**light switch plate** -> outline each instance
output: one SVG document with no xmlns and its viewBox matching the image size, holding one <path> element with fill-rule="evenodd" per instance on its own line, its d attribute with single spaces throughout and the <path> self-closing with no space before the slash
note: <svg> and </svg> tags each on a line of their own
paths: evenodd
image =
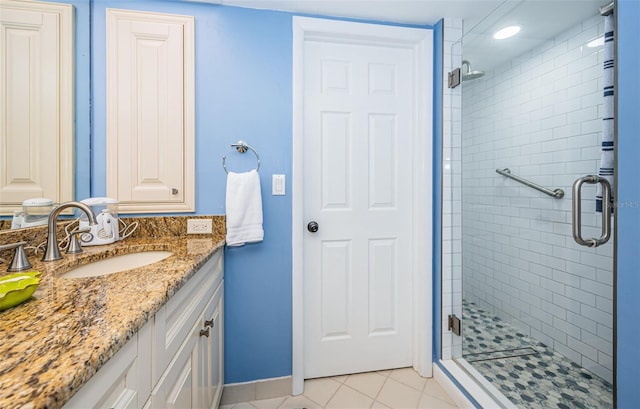
<svg viewBox="0 0 640 409">
<path fill-rule="evenodd" d="M 286 178 L 284 174 L 273 174 L 272 177 L 272 195 L 285 195 L 286 193 L 285 184 L 286 186 Z"/>
</svg>

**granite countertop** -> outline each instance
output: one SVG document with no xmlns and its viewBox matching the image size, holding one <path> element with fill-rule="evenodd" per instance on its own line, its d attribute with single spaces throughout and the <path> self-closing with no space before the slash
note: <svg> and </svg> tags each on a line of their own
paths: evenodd
<svg viewBox="0 0 640 409">
<path fill-rule="evenodd" d="M 0 408 L 60 408 L 72 397 L 74 393 L 152 317 L 216 251 L 224 246 L 224 233 L 201 236 L 178 236 L 130 238 L 111 245 L 88 247 L 80 255 L 63 255 L 63 260 L 45 263 L 33 256 L 29 257 L 34 269 L 42 272 L 40 286 L 30 300 L 18 306 L 0 313 Z M 60 278 L 61 274 L 78 265 L 115 255 L 150 250 L 173 251 L 173 255 L 155 264 L 104 276 L 88 278 Z"/>
</svg>

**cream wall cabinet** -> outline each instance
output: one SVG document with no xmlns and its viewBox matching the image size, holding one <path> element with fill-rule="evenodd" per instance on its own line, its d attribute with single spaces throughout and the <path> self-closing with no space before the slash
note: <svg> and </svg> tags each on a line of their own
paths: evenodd
<svg viewBox="0 0 640 409">
<path fill-rule="evenodd" d="M 189 16 L 111 9 L 107 9 L 106 43 L 107 57 L 107 196 L 119 199 L 119 213 L 195 212 L 195 168 L 194 25 L 194 18 Z"/>
<path fill-rule="evenodd" d="M 0 200 L 0 214 L 6 215 L 22 208 L 21 203 L 26 199 L 38 197 L 50 198 L 56 203 L 72 200 L 74 196 L 74 122 L 73 7 L 68 4 L 6 0 L 0 0 L 0 105 Z"/>
<path fill-rule="evenodd" d="M 65 409 L 96 408 L 218 408 L 224 383 L 223 364 L 223 344 L 224 330 L 223 313 L 224 291 L 224 271 L 223 250 L 217 250 L 210 260 L 175 294 L 137 334 L 92 377 L 64 407 Z"/>
</svg>

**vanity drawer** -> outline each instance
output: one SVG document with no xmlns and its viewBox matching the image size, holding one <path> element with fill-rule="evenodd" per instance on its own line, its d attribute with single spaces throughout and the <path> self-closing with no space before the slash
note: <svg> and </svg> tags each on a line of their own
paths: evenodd
<svg viewBox="0 0 640 409">
<path fill-rule="evenodd" d="M 155 318 L 152 375 L 152 383 L 156 383 L 166 369 L 171 359 L 175 355 L 209 302 L 213 296 L 216 289 L 223 280 L 223 250 L 218 250 L 192 278 L 156 313 Z"/>
</svg>

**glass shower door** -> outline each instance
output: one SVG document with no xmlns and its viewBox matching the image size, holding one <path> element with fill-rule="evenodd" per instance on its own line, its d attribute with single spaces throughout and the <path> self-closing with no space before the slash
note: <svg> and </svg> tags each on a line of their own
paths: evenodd
<svg viewBox="0 0 640 409">
<path fill-rule="evenodd" d="M 595 212 L 599 169 L 602 163 L 603 120 L 610 117 L 603 100 L 605 48 L 587 45 L 604 34 L 604 20 L 594 9 L 592 14 L 500 63 L 486 57 L 486 34 L 521 13 L 535 14 L 536 2 L 523 2 L 495 13 L 463 36 L 464 51 L 458 60 L 462 75 L 458 105 L 451 101 L 451 136 L 459 129 L 460 140 L 445 148 L 445 176 L 447 156 L 459 159 L 459 185 L 453 170 L 449 192 L 445 183 L 445 211 L 453 239 L 446 259 L 451 272 L 450 309 L 461 321 L 461 336 L 451 335 L 451 353 L 471 374 L 481 378 L 487 389 L 497 391 L 519 407 L 612 407 L 613 355 L 613 251 L 615 234 L 609 234 L 612 216 Z"/>
</svg>

